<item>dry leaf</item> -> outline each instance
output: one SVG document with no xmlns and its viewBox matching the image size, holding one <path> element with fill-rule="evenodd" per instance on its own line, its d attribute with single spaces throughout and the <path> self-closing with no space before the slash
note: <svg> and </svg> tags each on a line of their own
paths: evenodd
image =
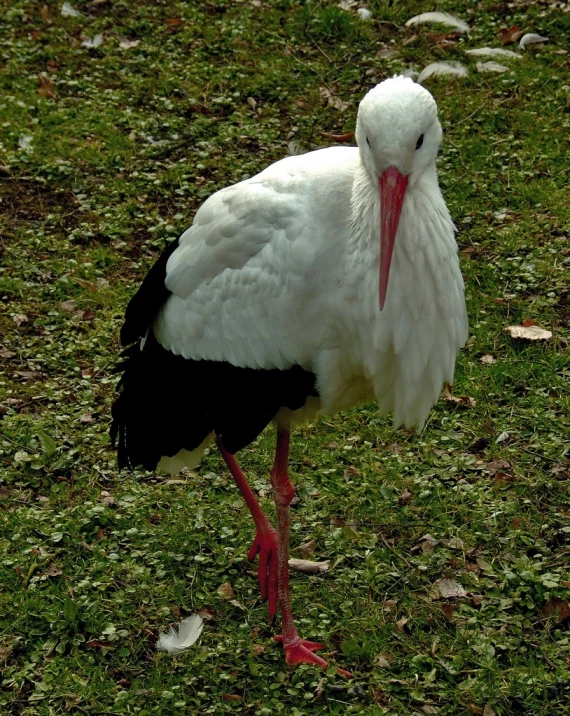
<svg viewBox="0 0 570 716">
<path fill-rule="evenodd" d="M 49 23 L 53 20 L 52 19 L 49 12 L 49 8 L 47 4 L 44 4 L 41 9 L 40 14 L 42 19 L 44 23 Z"/>
<path fill-rule="evenodd" d="M 349 107 L 348 103 L 343 101 L 338 97 L 329 89 L 325 87 L 320 87 L 319 91 L 321 99 L 334 108 L 343 113 Z"/>
<path fill-rule="evenodd" d="M 477 607 L 482 605 L 484 599 L 483 595 L 482 595 L 475 594 L 471 596 L 471 599 L 473 606 Z"/>
<path fill-rule="evenodd" d="M 327 572 L 330 567 L 330 561 L 318 562 L 307 560 L 290 558 L 289 561 L 289 566 L 292 570 L 310 573 Z"/>
<path fill-rule="evenodd" d="M 404 505 L 409 505 L 413 497 L 413 493 L 408 490 L 408 488 L 404 488 L 398 500 L 399 504 Z"/>
<path fill-rule="evenodd" d="M 22 325 L 23 323 L 27 323 L 29 320 L 26 314 L 16 313 L 13 317 L 14 322 L 18 327 Z"/>
<path fill-rule="evenodd" d="M 256 110 L 257 104 L 256 100 L 253 97 L 249 96 L 246 101 L 247 101 L 247 103 L 252 110 Z"/>
<path fill-rule="evenodd" d="M 570 618 L 570 606 L 567 601 L 556 597 L 551 597 L 545 604 L 541 612 L 542 617 L 545 619 L 550 618 L 554 618 L 555 623 L 560 624 L 569 620 Z"/>
<path fill-rule="evenodd" d="M 509 28 L 501 28 L 499 31 L 498 38 L 504 46 L 505 45 L 512 44 L 518 41 L 522 37 L 523 33 L 517 26 L 513 26 Z"/>
<path fill-rule="evenodd" d="M 16 353 L 12 351 L 8 350 L 0 350 L 0 357 L 4 359 L 8 359 L 13 357 L 16 356 Z"/>
<path fill-rule="evenodd" d="M 491 708 L 490 704 L 486 704 L 483 710 L 483 716 L 496 716 L 496 714 L 492 707 Z"/>
<path fill-rule="evenodd" d="M 216 614 L 215 610 L 211 607 L 202 607 L 196 612 L 203 620 L 207 620 L 209 621 L 215 619 L 215 614 Z"/>
<path fill-rule="evenodd" d="M 234 598 L 235 594 L 233 589 L 230 583 L 226 582 L 221 585 L 218 589 L 217 592 L 220 597 L 226 600 L 230 600 Z"/>
<path fill-rule="evenodd" d="M 532 341 L 543 340 L 548 340 L 552 338 L 552 332 L 534 325 L 528 326 L 510 326 L 506 328 L 512 338 Z"/>
<path fill-rule="evenodd" d="M 511 468 L 510 464 L 507 460 L 503 459 L 493 460 L 487 464 L 487 470 L 491 476 L 495 475 L 498 471 Z"/>
<path fill-rule="evenodd" d="M 467 593 L 462 586 L 453 580 L 444 578 L 438 581 L 436 585 L 440 595 L 444 599 L 449 599 L 466 598 Z"/>
<path fill-rule="evenodd" d="M 62 575 L 63 573 L 61 569 L 56 563 L 50 562 L 44 573 L 45 576 L 50 577 L 57 577 Z"/>
<path fill-rule="evenodd" d="M 54 83 L 44 77 L 43 73 L 38 73 L 38 86 L 37 93 L 41 96 L 45 98 L 57 98 L 57 94 Z"/>
<path fill-rule="evenodd" d="M 306 559 L 314 554 L 315 550 L 316 552 L 317 543 L 315 539 L 312 539 L 299 546 L 296 550 L 302 559 Z"/>
<path fill-rule="evenodd" d="M 86 641 L 86 646 L 93 648 L 100 649 L 102 649 L 110 647 L 112 645 L 108 642 L 104 642 L 96 639 L 94 639 L 87 642 Z"/>
<path fill-rule="evenodd" d="M 230 604 L 239 609 L 243 611 L 246 611 L 245 607 L 237 600 L 235 599 L 230 599 L 229 602 Z"/>
<path fill-rule="evenodd" d="M 69 2 L 65 2 L 61 8 L 61 15 L 64 17 L 79 17 L 82 13 L 76 10 Z"/>
<path fill-rule="evenodd" d="M 432 554 L 438 542 L 431 534 L 427 534 L 420 538 L 420 547 L 423 553 L 428 554 Z"/>
<path fill-rule="evenodd" d="M 444 387 L 444 396 L 447 401 L 455 404 L 462 407 L 475 407 L 476 403 L 475 399 L 469 396 L 465 396 L 457 397 L 452 395 L 451 393 L 449 384 L 446 383 Z"/>
<path fill-rule="evenodd" d="M 64 310 L 69 312 L 73 312 L 77 307 L 77 302 L 74 300 L 67 300 L 60 303 L 60 307 Z"/>
<path fill-rule="evenodd" d="M 94 422 L 94 420 L 92 416 L 89 412 L 86 412 L 81 415 L 79 419 L 80 423 L 84 423 L 85 424 Z"/>
<path fill-rule="evenodd" d="M 169 18 L 166 20 L 166 24 L 170 26 L 177 26 L 183 23 L 181 18 Z"/>
<path fill-rule="evenodd" d="M 493 355 L 489 354 L 485 354 L 480 358 L 480 362 L 486 365 L 490 365 L 495 364 L 496 360 Z"/>
<path fill-rule="evenodd" d="M 541 36 L 535 33 L 527 33 L 520 38 L 519 46 L 524 50 L 527 46 L 536 45 L 541 45 L 549 41 L 549 38 Z"/>
<path fill-rule="evenodd" d="M 115 501 L 113 497 L 108 491 L 105 490 L 101 492 L 101 503 L 107 506 L 112 506 L 115 502 Z"/>
<path fill-rule="evenodd" d="M 397 628 L 399 632 L 404 633 L 406 625 L 407 625 L 408 619 L 404 617 L 397 622 L 396 623 L 396 628 Z"/>
<path fill-rule="evenodd" d="M 381 654 L 376 658 L 375 662 L 377 665 L 383 668 L 388 668 L 390 667 L 390 663 L 386 657 L 385 655 Z"/>
<path fill-rule="evenodd" d="M 265 652 L 267 649 L 267 645 L 261 644 L 257 644 L 252 646 L 250 651 L 254 656 L 258 656 Z"/>
</svg>

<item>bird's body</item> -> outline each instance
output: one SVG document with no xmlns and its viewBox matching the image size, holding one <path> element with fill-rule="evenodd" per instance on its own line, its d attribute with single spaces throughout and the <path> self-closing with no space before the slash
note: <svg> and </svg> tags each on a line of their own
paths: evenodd
<svg viewBox="0 0 570 716">
<path fill-rule="evenodd" d="M 445 381 L 452 382 L 456 355 L 468 336 L 466 314 L 453 225 L 436 180 L 435 157 L 441 134 L 432 96 L 409 80 L 395 78 L 378 85 L 361 103 L 357 131 L 358 147 L 325 149 L 281 160 L 250 179 L 217 192 L 198 210 L 193 224 L 157 263 L 127 310 L 123 343 L 141 339 L 127 358 L 122 390 L 114 409 L 115 428 L 119 433 L 120 462 L 155 467 L 160 457 L 162 466 L 172 471 L 196 464 L 205 446 L 214 439 L 232 456 L 274 419 L 282 432 L 321 411 L 329 413 L 375 399 L 382 414 L 393 412 L 395 425 L 422 426 Z M 396 121 L 404 111 L 412 129 Z M 375 120 L 385 124 L 382 134 L 375 131 Z"/>
</svg>

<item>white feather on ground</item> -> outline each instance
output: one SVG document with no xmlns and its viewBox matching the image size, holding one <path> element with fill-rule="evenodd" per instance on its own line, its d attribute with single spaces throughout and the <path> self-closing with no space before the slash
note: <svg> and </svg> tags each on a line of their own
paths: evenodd
<svg viewBox="0 0 570 716">
<path fill-rule="evenodd" d="M 461 32 L 469 33 L 470 27 L 465 21 L 461 20 L 455 16 L 448 13 L 438 12 L 426 12 L 413 17 L 405 23 L 407 27 L 418 24 L 429 23 L 436 23 L 452 27 Z"/>
<path fill-rule="evenodd" d="M 455 61 L 451 62 L 438 62 L 432 63 L 425 67 L 417 78 L 417 82 L 421 84 L 426 79 L 432 76 L 439 75 L 449 75 L 461 77 L 467 76 L 468 72 L 466 67 L 458 62 Z"/>
<path fill-rule="evenodd" d="M 488 62 L 482 62 L 480 61 L 476 63 L 476 67 L 479 72 L 492 72 L 501 73 L 505 72 L 509 70 L 509 68 L 505 66 L 495 62 L 490 61 Z"/>
<path fill-rule="evenodd" d="M 203 619 L 198 614 L 194 614 L 183 620 L 178 626 L 178 632 L 172 626 L 166 634 L 161 634 L 156 645 L 157 650 L 162 650 L 172 654 L 176 654 L 190 647 L 197 641 L 201 634 L 203 627 Z"/>
<path fill-rule="evenodd" d="M 520 39 L 519 46 L 524 50 L 527 46 L 535 44 L 541 44 L 549 41 L 549 38 L 544 37 L 539 35 L 535 33 L 527 33 Z"/>
<path fill-rule="evenodd" d="M 500 48 L 482 47 L 484 48 L 471 49 L 465 50 L 465 53 L 470 56 L 479 57 L 495 57 L 519 59 L 523 56 L 513 51 Z"/>
<path fill-rule="evenodd" d="M 368 21 L 372 19 L 372 15 L 371 11 L 367 8 L 362 7 L 357 9 L 357 14 L 360 20 L 364 21 Z"/>
</svg>

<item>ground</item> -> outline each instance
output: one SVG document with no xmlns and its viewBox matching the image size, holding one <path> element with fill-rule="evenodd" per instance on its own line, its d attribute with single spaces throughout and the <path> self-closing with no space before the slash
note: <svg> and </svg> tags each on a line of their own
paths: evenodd
<svg viewBox="0 0 570 716">
<path fill-rule="evenodd" d="M 0 616 L 0 713 L 13 715 L 84 714 L 442 714 L 565 714 L 570 693 L 570 512 L 568 507 L 569 263 L 568 154 L 570 5 L 562 2 L 521 2 L 370 2 L 372 21 L 359 20 L 354 3 L 223 0 L 199 2 L 100 0 L 72 2 L 79 15 L 62 14 L 61 4 L 2 0 L 0 32 L 0 405 Z M 293 515 L 292 553 L 331 563 L 327 573 L 292 576 L 292 595 L 303 636 L 324 642 L 329 660 L 356 674 L 349 684 L 335 669 L 287 668 L 245 555 L 254 532 L 247 512 L 219 457 L 213 451 L 194 474 L 118 473 L 108 433 L 121 321 L 126 302 L 165 243 L 188 226 L 197 207 L 211 192 L 254 173 L 290 151 L 324 146 L 353 129 L 359 99 L 377 80 L 434 61 L 462 61 L 468 77 L 433 77 L 424 82 L 438 100 L 445 135 L 438 166 L 441 186 L 456 223 L 470 319 L 470 338 L 458 361 L 453 391 L 436 405 L 421 436 L 395 429 L 371 405 L 328 419 L 295 434 L 291 473 L 300 490 Z M 549 37 L 547 45 L 525 49 L 520 59 L 491 58 L 509 67 L 505 73 L 481 73 L 464 49 L 500 45 L 499 29 L 515 27 Z M 176 657 L 154 650 L 157 634 L 197 609 L 208 618 L 200 642 Z M 268 474 L 275 435 L 269 430 L 240 456 L 251 483 L 271 512 Z M 431 9 L 453 11 L 473 28 L 459 36 L 441 25 L 404 26 L 412 14 Z M 553 331 L 552 339 L 533 342 L 513 339 L 505 329 L 526 321 Z"/>
</svg>

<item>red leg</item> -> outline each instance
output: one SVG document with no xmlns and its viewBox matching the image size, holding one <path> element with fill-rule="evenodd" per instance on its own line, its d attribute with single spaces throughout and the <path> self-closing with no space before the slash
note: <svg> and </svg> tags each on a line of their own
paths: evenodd
<svg viewBox="0 0 570 716">
<path fill-rule="evenodd" d="M 289 506 L 295 494 L 295 489 L 288 476 L 288 462 L 290 435 L 290 431 L 278 428 L 275 461 L 271 474 L 271 482 L 276 507 L 278 530 L 278 601 L 282 617 L 282 635 L 276 636 L 275 640 L 283 643 L 287 664 L 312 663 L 324 668 L 328 666 L 327 662 L 313 652 L 323 648 L 322 644 L 303 640 L 299 637 L 293 620 L 289 586 Z M 351 674 L 343 670 L 338 671 L 351 678 Z"/>
<path fill-rule="evenodd" d="M 268 599 L 268 610 L 270 619 L 274 619 L 277 611 L 278 591 L 278 544 L 277 533 L 261 508 L 253 492 L 247 482 L 234 456 L 225 449 L 219 437 L 216 442 L 222 456 L 243 497 L 256 525 L 256 534 L 248 555 L 249 562 L 259 553 L 258 579 L 262 600 Z"/>
</svg>

